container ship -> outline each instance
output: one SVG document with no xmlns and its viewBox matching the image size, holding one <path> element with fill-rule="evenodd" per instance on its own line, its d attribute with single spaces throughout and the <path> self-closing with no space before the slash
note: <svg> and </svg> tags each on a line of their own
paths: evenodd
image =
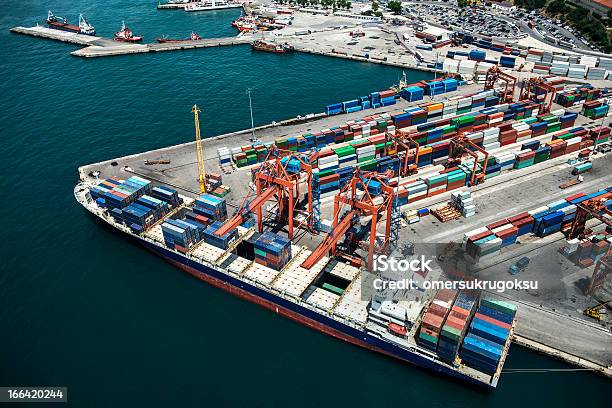
<svg viewBox="0 0 612 408">
<path fill-rule="evenodd" d="M 48 11 L 48 16 L 46 20 L 47 25 L 51 28 L 80 34 L 89 35 L 95 35 L 95 29 L 82 14 L 79 14 L 79 26 L 69 24 L 66 18 L 55 16 L 52 11 Z"/>
<path fill-rule="evenodd" d="M 500 301 L 484 298 L 479 300 L 465 293 L 448 290 L 440 290 L 424 309 L 410 313 L 391 302 L 369 302 L 368 309 L 357 309 L 355 304 L 360 302 L 359 268 L 325 258 L 308 271 L 299 266 L 311 251 L 292 245 L 290 240 L 269 232 L 259 234 L 248 228 L 239 226 L 222 237 L 216 237 L 213 232 L 221 227 L 221 222 L 210 222 L 211 214 L 225 212 L 224 200 L 207 194 L 194 198 L 179 195 L 175 190 L 163 185 L 153 187 L 149 180 L 134 176 L 126 180 L 108 179 L 98 183 L 85 180 L 76 185 L 74 192 L 77 201 L 94 216 L 192 276 L 321 332 L 357 345 L 474 385 L 495 389 L 509 347 L 514 327 L 515 307 Z M 332 281 L 353 282 L 344 290 L 339 290 L 337 286 L 327 283 L 309 289 L 308 300 L 292 294 L 289 285 L 300 275 L 313 277 L 322 274 Z M 338 313 L 330 314 L 324 309 L 338 302 Z M 288 290 L 279 290 L 279 284 L 284 282 Z M 256 262 L 261 255 L 266 261 Z M 279 271 L 274 265 L 284 265 Z"/>
</svg>

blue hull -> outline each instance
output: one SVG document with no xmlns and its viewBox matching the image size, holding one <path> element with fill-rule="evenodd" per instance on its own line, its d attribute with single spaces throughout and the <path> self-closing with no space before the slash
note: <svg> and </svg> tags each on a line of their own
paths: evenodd
<svg viewBox="0 0 612 408">
<path fill-rule="evenodd" d="M 321 331 L 369 349 L 382 353 L 409 363 L 467 383 L 488 389 L 494 389 L 495 385 L 478 380 L 419 354 L 417 351 L 411 351 L 363 331 L 333 319 L 250 284 L 225 273 L 193 261 L 179 254 L 161 247 L 139 239 L 138 241 L 151 251 L 177 266 L 189 269 L 189 273 L 210 283 L 211 279 L 222 282 L 224 286 L 215 285 L 231 292 L 237 292 L 236 290 L 228 289 L 227 285 L 246 293 L 252 296 L 245 296 L 239 293 L 235 294 L 271 309 L 270 304 L 290 312 L 282 313 L 295 320 Z M 196 275 L 193 271 L 200 275 Z"/>
</svg>

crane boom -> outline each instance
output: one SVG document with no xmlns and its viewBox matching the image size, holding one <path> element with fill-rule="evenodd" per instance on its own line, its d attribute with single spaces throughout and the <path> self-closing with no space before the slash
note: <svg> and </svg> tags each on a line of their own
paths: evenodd
<svg viewBox="0 0 612 408">
<path fill-rule="evenodd" d="M 348 230 L 351 227 L 353 218 L 356 214 L 356 210 L 351 210 L 346 215 L 333 229 L 332 231 L 327 234 L 325 238 L 321 243 L 304 261 L 301 265 L 303 269 L 310 269 L 325 256 L 326 252 L 330 250 L 337 243 L 338 239 L 344 235 Z"/>
<path fill-rule="evenodd" d="M 199 115 L 200 109 L 195 105 L 191 108 L 194 115 L 195 128 L 196 144 L 197 153 L 198 175 L 198 180 L 200 191 L 200 193 L 206 193 L 206 176 L 205 172 L 203 150 L 201 137 L 200 132 Z"/>
<path fill-rule="evenodd" d="M 245 217 L 263 206 L 277 191 L 276 186 L 270 186 L 242 209 L 237 212 L 234 216 L 223 224 L 218 230 L 213 233 L 218 236 L 222 236 L 239 226 L 244 221 Z"/>
</svg>

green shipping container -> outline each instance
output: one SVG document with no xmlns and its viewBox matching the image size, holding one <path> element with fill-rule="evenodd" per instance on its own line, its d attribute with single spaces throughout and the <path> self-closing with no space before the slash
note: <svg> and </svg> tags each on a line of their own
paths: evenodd
<svg viewBox="0 0 612 408">
<path fill-rule="evenodd" d="M 500 311 L 511 316 L 515 316 L 517 309 L 516 305 L 501 300 L 485 297 L 481 301 L 481 305 Z"/>
</svg>

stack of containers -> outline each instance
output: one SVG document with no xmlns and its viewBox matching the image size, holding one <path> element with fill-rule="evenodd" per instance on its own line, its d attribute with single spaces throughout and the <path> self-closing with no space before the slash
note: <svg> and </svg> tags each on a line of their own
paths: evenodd
<svg viewBox="0 0 612 408">
<path fill-rule="evenodd" d="M 422 100 L 424 96 L 424 92 L 422 88 L 417 86 L 409 86 L 411 87 L 404 88 L 401 92 L 400 94 L 402 98 L 409 102 L 413 102 L 415 101 Z"/>
<path fill-rule="evenodd" d="M 213 221 L 222 221 L 226 219 L 227 215 L 227 208 L 225 199 L 209 194 L 201 194 L 195 201 L 193 212 L 199 215 L 201 215 Z"/>
<path fill-rule="evenodd" d="M 515 57 L 506 56 L 502 55 L 500 58 L 499 62 L 502 67 L 510 68 L 514 68 L 515 67 L 516 59 Z"/>
<path fill-rule="evenodd" d="M 605 69 L 608 71 L 612 71 L 612 59 L 610 58 L 605 58 L 601 57 L 600 56 L 599 61 L 597 66 L 600 68 Z"/>
<path fill-rule="evenodd" d="M 151 189 L 151 195 L 156 198 L 166 202 L 172 206 L 172 207 L 176 207 L 182 203 L 182 199 L 178 196 L 178 192 L 175 190 L 166 186 L 156 186 Z"/>
<path fill-rule="evenodd" d="M 432 156 L 433 152 L 433 148 L 430 146 L 420 147 L 417 155 L 418 157 L 418 167 L 426 166 L 432 164 L 433 158 Z"/>
<path fill-rule="evenodd" d="M 451 194 L 451 203 L 460 211 L 462 215 L 466 218 L 476 215 L 476 207 L 469 191 L 464 191 L 462 192 L 456 192 Z"/>
<path fill-rule="evenodd" d="M 408 193 L 408 203 L 412 203 L 421 199 L 427 197 L 428 187 L 426 183 L 422 180 L 414 180 L 413 182 L 405 186 Z"/>
<path fill-rule="evenodd" d="M 221 228 L 223 224 L 219 221 L 215 221 L 208 226 L 202 233 L 204 241 L 208 244 L 224 250 L 228 249 L 229 245 L 237 236 L 237 229 L 233 229 L 224 235 L 220 237 L 215 234 L 216 231 Z"/>
<path fill-rule="evenodd" d="M 456 116 L 457 114 L 457 100 L 449 100 L 444 103 L 443 114 L 442 118 L 445 119 Z"/>
<path fill-rule="evenodd" d="M 511 170 L 514 167 L 515 163 L 515 157 L 516 157 L 515 153 L 511 152 L 506 152 L 508 153 L 501 153 L 497 154 L 494 156 L 495 162 L 495 164 L 499 165 L 501 171 L 507 170 Z"/>
<path fill-rule="evenodd" d="M 466 185 L 466 173 L 459 169 L 455 169 L 448 172 L 447 185 L 447 191 L 462 187 Z"/>
<path fill-rule="evenodd" d="M 482 132 L 477 132 L 482 134 L 482 147 L 488 151 L 499 148 L 501 146 L 499 141 L 500 135 L 500 128 L 496 127 L 486 129 Z M 476 133 L 475 136 L 476 139 Z"/>
<path fill-rule="evenodd" d="M 465 97 L 461 97 L 457 99 L 457 111 L 456 111 L 458 115 L 470 112 L 471 111 L 472 103 L 472 98 L 471 96 L 467 96 Z"/>
<path fill-rule="evenodd" d="M 502 239 L 496 236 L 488 228 L 482 228 L 466 234 L 467 239 L 465 248 L 468 255 L 469 255 L 475 260 L 482 260 L 499 255 L 502 245 Z"/>
<path fill-rule="evenodd" d="M 587 68 L 585 65 L 581 64 L 571 64 L 570 63 L 569 68 L 566 76 L 570 78 L 581 79 L 585 78 L 587 72 Z"/>
<path fill-rule="evenodd" d="M 439 337 L 437 353 L 442 360 L 450 363 L 454 362 L 468 327 L 468 322 L 472 317 L 476 304 L 475 299 L 471 296 L 464 292 L 460 292 L 457 297 L 451 310 L 443 326 Z"/>
<path fill-rule="evenodd" d="M 358 146 L 355 150 L 357 159 L 357 163 L 363 163 L 374 159 L 376 155 L 376 146 L 373 144 L 367 144 L 367 145 L 359 147 Z"/>
<path fill-rule="evenodd" d="M 590 118 L 595 120 L 603 117 L 607 115 L 609 106 L 600 101 L 595 100 L 593 101 L 589 101 L 584 103 L 582 111 L 582 115 Z"/>
<path fill-rule="evenodd" d="M 219 162 L 221 166 L 231 164 L 232 158 L 231 152 L 230 151 L 228 147 L 222 147 L 217 149 L 217 151 Z"/>
<path fill-rule="evenodd" d="M 431 197 L 446 192 L 448 175 L 445 173 L 427 177 L 425 181 L 428 187 L 427 197 Z"/>
<path fill-rule="evenodd" d="M 445 93 L 449 92 L 456 91 L 458 86 L 458 81 L 454 79 L 448 78 L 449 79 L 444 79 L 442 82 L 444 90 Z"/>
<path fill-rule="evenodd" d="M 330 174 L 326 176 L 319 178 L 320 193 L 322 198 L 328 197 L 334 195 L 339 191 L 340 187 L 340 174 L 334 173 L 335 174 Z"/>
<path fill-rule="evenodd" d="M 467 335 L 464 340 L 460 354 L 462 362 L 471 367 L 488 374 L 494 374 L 497 370 L 505 346 L 509 338 L 511 329 L 516 313 L 516 306 L 505 302 L 489 298 L 483 298 L 480 305 L 473 318 Z"/>
<path fill-rule="evenodd" d="M 339 156 L 331 150 L 323 152 L 319 155 L 318 164 L 318 173 L 319 177 L 324 177 L 333 174 L 339 167 Z"/>
<path fill-rule="evenodd" d="M 474 75 L 476 66 L 476 61 L 470 60 L 463 60 L 461 61 L 460 61 L 458 73 L 461 74 L 470 75 Z"/>
<path fill-rule="evenodd" d="M 348 113 L 361 110 L 361 107 L 358 99 L 354 99 L 356 100 L 353 100 L 342 102 L 342 111 Z"/>
<path fill-rule="evenodd" d="M 611 128 L 606 126 L 599 126 L 594 128 L 589 131 L 589 137 L 596 145 L 607 142 L 609 141 L 611 132 Z"/>
<path fill-rule="evenodd" d="M 380 103 L 383 107 L 395 104 L 396 103 L 395 96 L 395 92 L 391 90 L 386 90 L 388 91 L 383 91 L 379 92 L 380 99 Z"/>
<path fill-rule="evenodd" d="M 513 226 L 517 228 L 517 237 L 524 235 L 528 233 L 532 232 L 534 223 L 533 217 L 529 213 L 525 212 L 512 217 L 507 219 Z"/>
<path fill-rule="evenodd" d="M 566 150 L 567 142 L 561 139 L 554 139 L 551 141 L 546 143 L 546 146 L 550 147 L 550 154 L 549 158 L 552 159 L 559 157 L 565 154 L 566 154 Z"/>
<path fill-rule="evenodd" d="M 604 80 L 606 76 L 607 69 L 603 68 L 599 68 L 589 67 L 588 70 L 587 74 L 586 79 L 595 80 Z"/>
<path fill-rule="evenodd" d="M 339 114 L 343 112 L 343 107 L 342 103 L 335 103 L 337 104 L 328 105 L 325 107 L 325 111 L 326 115 L 332 115 Z"/>
<path fill-rule="evenodd" d="M 201 229 L 189 222 L 187 222 L 182 220 L 168 219 L 161 225 L 163 236 L 165 243 L 168 247 L 173 248 L 181 252 L 186 253 L 189 248 L 201 240 Z"/>
<path fill-rule="evenodd" d="M 254 242 L 255 262 L 276 270 L 281 270 L 291 258 L 291 241 L 288 239 L 271 232 L 265 232 Z"/>
<path fill-rule="evenodd" d="M 550 158 L 551 148 L 550 146 L 541 146 L 535 151 L 534 164 L 537 164 L 547 160 Z"/>
<path fill-rule="evenodd" d="M 417 343 L 421 346 L 435 352 L 437 348 L 440 332 L 445 321 L 450 311 L 458 292 L 448 289 L 442 289 L 437 292 L 422 320 L 417 339 Z"/>
<path fill-rule="evenodd" d="M 569 68 L 569 62 L 561 61 L 553 61 L 550 69 L 550 73 L 555 75 L 566 76 L 567 76 Z"/>
<path fill-rule="evenodd" d="M 508 245 L 515 243 L 518 236 L 518 228 L 517 228 L 507 220 L 503 220 L 496 223 L 488 225 L 487 226 L 495 236 L 502 240 L 501 245 L 502 248 Z"/>
</svg>

